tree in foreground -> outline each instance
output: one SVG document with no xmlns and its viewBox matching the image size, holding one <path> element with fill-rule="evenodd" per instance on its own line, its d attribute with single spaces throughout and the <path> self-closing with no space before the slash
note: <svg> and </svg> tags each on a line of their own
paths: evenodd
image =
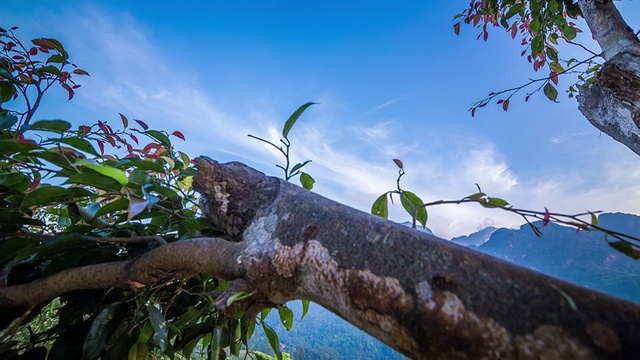
<svg viewBox="0 0 640 360">
<path fill-rule="evenodd" d="M 472 114 L 478 109 L 495 100 L 506 112 L 513 96 L 526 90 L 525 101 L 534 93 L 541 91 L 552 101 L 557 100 L 559 79 L 566 76 L 572 82 L 567 91 L 570 97 L 577 96 L 580 111 L 593 126 L 640 155 L 640 41 L 636 32 L 626 23 L 612 0 L 471 0 L 469 7 L 455 17 L 454 31 L 459 34 L 463 22 L 481 30 L 478 39 L 488 40 L 490 28 L 503 27 L 514 39 L 518 37 L 525 48 L 521 53 L 532 65 L 534 70 L 545 75 L 521 86 L 496 92 L 491 92 L 488 97 L 475 103 L 471 108 Z M 593 51 L 578 43 L 576 37 L 580 30 L 573 21 L 582 16 L 600 47 L 600 52 Z M 581 59 L 563 57 L 560 48 L 563 44 L 580 48 L 589 56 Z"/>
<path fill-rule="evenodd" d="M 120 115 L 118 121 L 73 127 L 64 120 L 35 120 L 33 116 L 45 91 L 58 83 L 72 96 L 77 87 L 71 78 L 88 74 L 72 65 L 63 46 L 54 39 L 35 39 L 28 47 L 17 39 L 12 30 L 1 29 L 3 53 L 0 65 L 0 102 L 13 104 L 20 100 L 24 108 L 0 112 L 0 194 L 0 275 L 3 285 L 0 289 L 0 352 L 3 358 L 46 359 L 74 358 L 145 359 L 149 356 L 223 358 L 227 352 L 238 355 L 258 325 L 264 331 L 278 358 L 282 356 L 277 335 L 263 320 L 274 307 L 286 329 L 293 325 L 293 315 L 285 303 L 299 298 L 316 302 L 411 358 L 630 358 L 640 352 L 640 306 L 547 277 L 338 204 L 277 178 L 268 177 L 240 163 L 220 164 L 204 156 L 193 160 L 175 148 L 172 140 L 184 138 L 181 133 L 150 130 L 145 122 Z M 300 108 L 287 123 L 292 125 L 302 112 Z M 284 139 L 291 128 L 285 125 Z"/>
</svg>

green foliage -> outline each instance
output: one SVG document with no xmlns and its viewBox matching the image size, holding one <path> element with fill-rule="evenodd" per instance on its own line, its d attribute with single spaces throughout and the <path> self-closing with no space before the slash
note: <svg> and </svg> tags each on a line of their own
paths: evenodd
<svg viewBox="0 0 640 360">
<path fill-rule="evenodd" d="M 584 59 L 579 61 L 574 58 L 563 59 L 559 55 L 560 40 L 568 44 L 575 44 L 576 35 L 582 32 L 573 21 L 582 15 L 577 0 L 559 1 L 528 0 L 524 1 L 504 0 L 486 1 L 472 0 L 468 8 L 455 16 L 454 32 L 459 35 L 462 24 L 469 24 L 481 30 L 478 38 L 488 41 L 490 28 L 501 27 L 507 31 L 513 39 L 517 38 L 525 48 L 521 53 L 537 72 L 546 68 L 549 74 L 540 78 L 531 80 L 524 85 L 496 92 L 491 92 L 485 99 L 475 102 L 470 109 L 473 116 L 477 109 L 485 106 L 495 99 L 497 104 L 501 104 L 506 112 L 509 106 L 509 100 L 522 89 L 538 84 L 532 91 L 526 92 L 525 101 L 533 94 L 542 90 L 548 99 L 555 102 L 558 96 L 557 86 L 561 75 L 578 73 L 578 81 L 568 87 L 568 97 L 574 97 L 579 86 L 592 83 L 594 76 L 600 65 L 595 59 L 601 56 L 579 44 L 590 55 Z"/>
<path fill-rule="evenodd" d="M 283 138 L 279 141 L 285 147 L 277 145 L 270 141 L 253 135 L 247 135 L 250 137 L 265 143 L 277 149 L 285 158 L 285 165 L 275 165 L 283 171 L 285 180 L 288 181 L 298 175 L 302 186 L 306 189 L 311 190 L 315 182 L 314 178 L 306 172 L 302 172 L 301 169 L 312 161 L 308 160 L 291 166 L 290 151 L 291 143 L 288 137 L 290 131 L 300 117 L 307 108 L 317 103 L 311 102 L 307 102 L 298 108 L 288 119 L 283 126 L 282 134 Z"/>
<path fill-rule="evenodd" d="M 13 29 L 0 29 L 0 206 L 0 281 L 9 286 L 28 282 L 78 266 L 131 260 L 163 244 L 193 237 L 221 235 L 219 231 L 202 216 L 192 184 L 195 171 L 189 156 L 175 148 L 174 139 L 185 140 L 182 133 L 150 129 L 144 121 L 135 119 L 132 127 L 126 115 L 118 114 L 117 120 L 77 125 L 62 119 L 41 120 L 34 117 L 44 93 L 58 83 L 72 99 L 78 86 L 71 77 L 88 73 L 72 64 L 64 47 L 56 39 L 34 39 L 30 48 L 16 37 Z M 164 355 L 174 358 L 190 358 L 191 354 L 215 349 L 221 355 L 224 348 L 237 355 L 242 344 L 247 344 L 255 326 L 255 319 L 232 318 L 226 312 L 218 310 L 211 295 L 225 290 L 229 283 L 202 274 L 189 278 L 177 279 L 136 292 L 119 289 L 103 289 L 76 291 L 29 309 L 0 309 L 0 359 L 22 354 L 26 358 L 142 359 Z M 237 301 L 252 294 L 240 294 L 233 299 Z"/>
<path fill-rule="evenodd" d="M 413 193 L 402 189 L 400 185 L 401 179 L 405 174 L 403 161 L 397 159 L 392 159 L 399 169 L 397 181 L 397 190 L 385 192 L 376 199 L 372 205 L 371 214 L 388 219 L 388 201 L 392 199 L 392 195 L 399 195 L 401 203 L 406 212 L 411 216 L 413 221 L 412 226 L 416 227 L 418 221 L 425 228 L 428 217 L 426 208 L 431 206 L 449 204 L 477 203 L 485 208 L 503 210 L 521 216 L 537 237 L 542 237 L 541 227 L 545 227 L 551 222 L 566 225 L 574 228 L 578 231 L 583 230 L 588 231 L 595 230 L 603 233 L 608 244 L 621 253 L 635 260 L 640 259 L 640 237 L 623 233 L 600 226 L 596 212 L 589 212 L 572 215 L 559 213 L 551 213 L 546 207 L 544 212 L 531 210 L 514 208 L 509 202 L 501 198 L 488 196 L 476 183 L 478 191 L 468 196 L 455 200 L 438 200 L 433 202 L 425 203 Z M 533 222 L 537 220 L 541 220 L 539 225 Z M 582 218 L 588 216 L 588 221 Z M 609 239 L 614 237 L 614 241 Z"/>
<path fill-rule="evenodd" d="M 397 159 L 392 159 L 398 168 L 397 189 L 392 191 L 385 192 L 376 199 L 372 205 L 371 214 L 387 219 L 389 214 L 388 205 L 389 200 L 393 200 L 392 195 L 398 195 L 400 199 L 401 204 L 407 213 L 411 216 L 414 221 L 413 226 L 415 227 L 415 221 L 419 222 L 423 227 L 426 227 L 428 216 L 426 207 L 420 197 L 413 193 L 402 189 L 400 185 L 401 179 L 405 174 L 403 161 Z"/>
</svg>

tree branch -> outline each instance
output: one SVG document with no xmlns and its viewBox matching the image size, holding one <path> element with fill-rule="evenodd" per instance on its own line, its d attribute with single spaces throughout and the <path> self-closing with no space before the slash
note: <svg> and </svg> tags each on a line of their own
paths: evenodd
<svg viewBox="0 0 640 360">
<path fill-rule="evenodd" d="M 304 298 L 318 303 L 407 356 L 415 359 L 438 358 L 617 358 L 634 357 L 640 350 L 640 306 L 534 272 L 401 225 L 348 208 L 281 180 L 270 177 L 237 163 L 221 164 L 206 158 L 196 158 L 197 173 L 193 186 L 204 198 L 203 213 L 214 223 L 231 225 L 247 246 L 237 260 L 242 264 L 245 280 L 273 304 Z"/>
<path fill-rule="evenodd" d="M 198 238 L 168 244 L 155 249 L 134 260 L 91 265 L 66 270 L 26 284 L 7 287 L 0 287 L 0 308 L 6 308 L 35 305 L 60 295 L 76 290 L 80 290 L 115 287 L 137 290 L 160 280 L 164 280 L 174 274 L 187 272 L 194 273 L 202 272 L 228 279 L 234 279 L 242 276 L 241 269 L 236 260 L 245 245 L 218 238 Z"/>
</svg>

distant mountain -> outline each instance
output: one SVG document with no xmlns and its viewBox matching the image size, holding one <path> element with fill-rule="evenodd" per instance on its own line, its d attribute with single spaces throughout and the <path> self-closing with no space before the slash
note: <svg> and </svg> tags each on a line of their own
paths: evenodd
<svg viewBox="0 0 640 360">
<path fill-rule="evenodd" d="M 578 231 L 574 228 L 557 225 L 552 223 L 544 227 L 540 227 L 543 237 L 537 237 L 528 224 L 516 229 L 499 229 L 493 232 L 488 240 L 476 249 L 486 253 L 558 278 L 640 303 L 640 263 L 618 252 L 607 244 L 603 233 L 596 231 Z M 606 213 L 599 216 L 600 226 L 627 234 L 640 234 L 640 216 L 618 213 Z"/>
<path fill-rule="evenodd" d="M 424 228 L 420 225 L 418 224 L 416 228 L 418 230 L 422 232 L 424 232 L 430 235 L 434 235 L 435 236 L 431 230 L 427 227 L 424 227 Z M 412 227 L 413 226 L 412 222 L 407 221 L 402 223 L 402 225 L 404 225 L 408 227 Z"/>
<path fill-rule="evenodd" d="M 290 353 L 293 360 L 337 360 L 342 359 L 365 360 L 376 359 L 403 360 L 407 358 L 380 342 L 329 311 L 312 302 L 306 317 L 300 321 L 302 310 L 301 301 L 292 301 L 287 304 L 294 313 L 294 325 L 290 331 L 286 331 L 279 319 L 278 313 L 274 308 L 265 321 L 275 329 L 279 337 L 283 351 Z M 273 355 L 270 345 L 261 328 L 257 326 L 249 348 Z"/>
<path fill-rule="evenodd" d="M 498 228 L 490 226 L 477 232 L 471 234 L 467 236 L 461 236 L 453 238 L 450 240 L 461 245 L 468 246 L 479 246 L 489 240 L 491 236 Z"/>
</svg>

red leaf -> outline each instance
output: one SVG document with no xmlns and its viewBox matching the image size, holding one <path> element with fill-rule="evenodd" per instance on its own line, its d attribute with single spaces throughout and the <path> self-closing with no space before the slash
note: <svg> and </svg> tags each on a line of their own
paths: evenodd
<svg viewBox="0 0 640 360">
<path fill-rule="evenodd" d="M 80 85 L 76 85 L 72 86 L 72 90 L 73 88 L 74 90 L 82 86 Z"/>
<path fill-rule="evenodd" d="M 556 72 L 552 71 L 549 76 L 551 81 L 556 85 L 558 85 L 558 74 Z"/>
<path fill-rule="evenodd" d="M 148 130 L 149 127 L 148 126 L 146 123 L 140 120 L 134 119 L 143 129 L 144 130 Z"/>
<path fill-rule="evenodd" d="M 172 134 L 177 137 L 184 141 L 185 139 L 184 135 L 179 131 L 174 131 Z"/>
<path fill-rule="evenodd" d="M 56 49 L 56 45 L 52 42 L 46 39 L 42 38 L 38 39 L 33 39 L 32 42 L 33 44 L 42 48 L 50 49 L 51 50 Z"/>
<path fill-rule="evenodd" d="M 88 72 L 84 70 L 80 69 L 77 69 L 73 70 L 73 72 L 74 74 L 90 76 Z"/>
<path fill-rule="evenodd" d="M 48 54 L 49 52 L 49 50 L 43 47 L 40 47 L 39 50 L 40 52 Z"/>
<path fill-rule="evenodd" d="M 98 123 L 98 125 L 103 132 L 108 135 L 109 133 L 103 122 L 99 120 Z"/>
<path fill-rule="evenodd" d="M 159 146 L 161 147 L 158 147 L 154 154 L 152 155 L 156 157 L 156 158 L 166 152 L 167 152 L 167 149 L 163 146 Z"/>
<path fill-rule="evenodd" d="M 527 95 L 525 98 L 525 102 L 529 102 L 528 101 L 530 97 L 530 95 Z"/>
<path fill-rule="evenodd" d="M 471 109 L 471 114 L 473 118 L 475 114 L 477 108 L 473 107 L 475 108 Z"/>
<path fill-rule="evenodd" d="M 505 100 L 501 99 L 497 101 L 497 104 L 500 104 L 504 102 L 504 101 Z"/>
<path fill-rule="evenodd" d="M 504 100 L 503 106 L 503 110 L 506 111 L 508 110 L 509 102 L 508 98 L 505 102 Z"/>
<path fill-rule="evenodd" d="M 33 56 L 37 55 L 38 51 L 39 50 L 35 47 L 33 47 L 29 50 L 29 54 Z"/>
<path fill-rule="evenodd" d="M 403 162 L 399 159 L 393 159 L 394 163 L 401 169 L 403 169 Z"/>
<path fill-rule="evenodd" d="M 488 37 L 488 35 L 489 35 L 487 31 L 484 31 L 483 37 L 484 41 L 487 41 Z"/>
<path fill-rule="evenodd" d="M 68 101 L 69 100 L 71 100 L 74 96 L 75 93 L 73 89 L 66 83 L 62 83 L 61 85 L 64 89 L 68 91 L 69 95 Z"/>
<path fill-rule="evenodd" d="M 130 134 L 131 139 L 137 144 L 139 144 L 138 140 L 136 136 L 132 134 Z"/>
<path fill-rule="evenodd" d="M 109 134 L 114 134 L 114 132 L 110 126 L 106 124 L 105 125 L 109 132 Z"/>
<path fill-rule="evenodd" d="M 545 212 L 542 223 L 543 226 L 547 226 L 549 224 L 550 220 L 550 215 L 549 211 L 545 206 Z"/>
<path fill-rule="evenodd" d="M 30 192 L 36 189 L 40 184 L 41 179 L 39 177 L 38 179 L 34 179 L 31 183 L 27 191 L 28 192 Z"/>
<path fill-rule="evenodd" d="M 99 140 L 98 141 L 97 140 L 98 144 L 98 145 L 100 149 L 101 155 L 104 155 L 104 145 L 103 141 Z"/>
<path fill-rule="evenodd" d="M 120 115 L 124 128 L 127 128 L 128 126 L 128 118 L 126 116 L 121 113 L 118 114 Z"/>
<path fill-rule="evenodd" d="M 488 104 L 486 102 L 481 104 L 477 107 L 481 107 L 480 108 L 485 106 Z"/>
<path fill-rule="evenodd" d="M 149 152 L 152 148 L 156 148 L 160 146 L 159 144 L 155 143 L 149 143 L 140 151 L 145 154 Z"/>
<path fill-rule="evenodd" d="M 106 139 L 109 142 L 111 146 L 115 147 L 116 145 L 115 141 L 111 136 L 107 136 Z"/>
<path fill-rule="evenodd" d="M 460 22 L 459 22 L 454 25 L 454 31 L 456 35 L 459 35 L 460 29 Z"/>
</svg>

